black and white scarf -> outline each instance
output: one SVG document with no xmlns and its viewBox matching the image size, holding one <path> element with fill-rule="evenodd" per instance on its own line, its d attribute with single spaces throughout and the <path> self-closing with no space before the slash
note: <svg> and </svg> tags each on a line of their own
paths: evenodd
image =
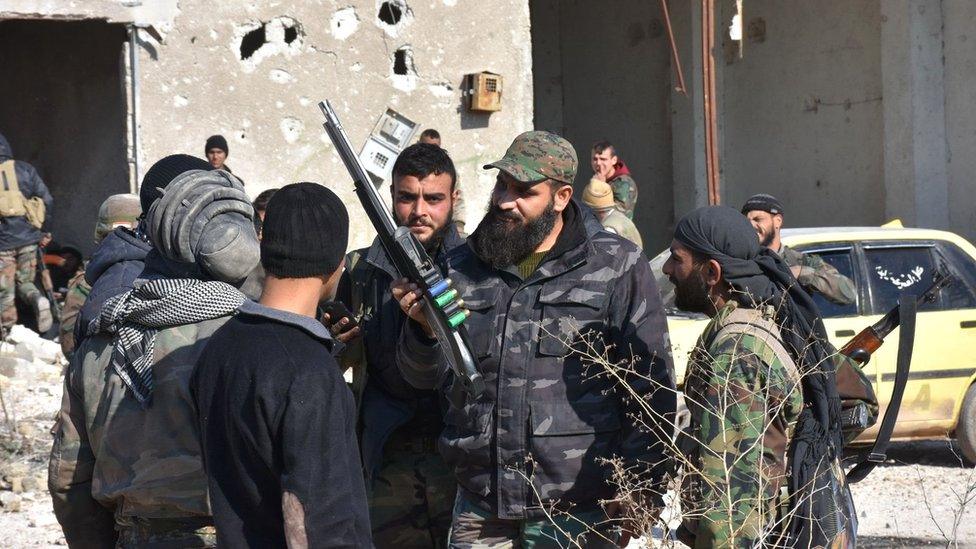
<svg viewBox="0 0 976 549">
<path fill-rule="evenodd" d="M 148 406 L 151 401 L 153 386 L 152 370 L 155 338 L 160 329 L 200 322 L 228 315 L 236 311 L 245 300 L 245 296 L 231 285 L 222 282 L 183 278 L 152 280 L 137 288 L 110 299 L 104 304 L 97 320 L 91 323 L 87 334 L 106 333 L 115 333 L 113 353 L 111 361 L 113 368 L 143 407 Z"/>
</svg>

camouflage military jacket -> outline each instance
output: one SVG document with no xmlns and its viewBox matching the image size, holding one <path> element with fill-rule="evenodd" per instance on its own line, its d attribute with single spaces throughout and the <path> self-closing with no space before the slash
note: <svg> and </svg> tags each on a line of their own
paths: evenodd
<svg viewBox="0 0 976 549">
<path fill-rule="evenodd" d="M 634 223 L 621 212 L 614 209 L 612 209 L 602 221 L 604 228 L 629 240 L 640 248 L 643 248 L 642 238 Z"/>
<path fill-rule="evenodd" d="M 533 274 L 523 281 L 515 266 L 496 271 L 475 255 L 470 246 L 461 246 L 448 255 L 449 273 L 472 316 L 466 321 L 473 350 L 488 390 L 476 400 L 465 393 L 444 368 L 432 370 L 428 365 L 439 356 L 437 348 L 413 323 L 406 323 L 396 357 L 407 380 L 419 387 L 444 387 L 450 403 L 440 441 L 441 454 L 454 469 L 460 487 L 482 508 L 506 519 L 544 518 L 541 506 L 591 506 L 615 493 L 606 459 L 618 455 L 645 480 L 663 477 L 661 436 L 670 437 L 672 426 L 655 418 L 672 416 L 676 402 L 665 313 L 647 258 L 632 242 L 601 230 L 597 223 L 585 223 L 579 207 L 571 202 L 559 240 Z M 646 422 L 654 431 L 637 424 L 635 417 Z"/>
<path fill-rule="evenodd" d="M 624 214 L 629 219 L 633 219 L 634 212 L 638 195 L 638 189 L 635 180 L 628 174 L 623 174 L 614 177 L 607 182 L 611 186 L 615 202 L 618 210 Z"/>
<path fill-rule="evenodd" d="M 76 325 L 80 311 L 88 297 L 92 287 L 86 282 L 83 270 L 70 280 L 68 284 L 60 319 L 59 334 L 62 351 L 66 357 L 70 357 L 75 347 L 75 335 Z"/>
<path fill-rule="evenodd" d="M 210 337 L 230 316 L 203 322 L 163 329 L 156 335 L 153 366 L 154 384 L 152 404 L 144 410 L 109 364 L 113 350 L 111 335 L 102 334 L 86 338 L 76 351 L 65 376 L 62 405 L 54 430 L 54 441 L 49 464 L 49 484 L 55 512 L 70 546 L 109 546 L 115 543 L 117 526 L 139 526 L 143 519 L 169 519 L 209 517 L 211 513 L 207 496 L 207 480 L 202 464 L 193 402 L 189 393 L 189 380 L 196 363 Z"/>
<path fill-rule="evenodd" d="M 824 295 L 830 301 L 840 305 L 852 304 L 856 298 L 856 290 L 852 281 L 818 256 L 813 254 L 808 254 L 783 246 L 779 252 L 785 263 L 790 267 L 799 266 L 801 270 L 796 280 L 809 292 L 818 292 Z"/>
<path fill-rule="evenodd" d="M 685 383 L 685 401 L 691 415 L 690 428 L 679 435 L 679 447 L 684 454 L 682 486 L 682 540 L 695 548 L 758 546 L 775 524 L 780 488 L 786 479 L 786 452 L 793 427 L 804 405 L 797 367 L 781 343 L 778 329 L 771 320 L 773 312 L 742 308 L 733 301 L 719 311 L 705 329 L 691 355 Z"/>
</svg>

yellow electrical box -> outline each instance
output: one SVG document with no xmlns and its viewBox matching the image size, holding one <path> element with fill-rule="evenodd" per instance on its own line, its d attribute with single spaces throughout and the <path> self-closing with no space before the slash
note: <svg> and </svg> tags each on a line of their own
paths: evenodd
<svg viewBox="0 0 976 549">
<path fill-rule="evenodd" d="M 469 110 L 473 111 L 490 112 L 501 111 L 502 87 L 502 76 L 500 75 L 488 72 L 479 72 L 481 73 L 469 74 L 466 78 L 468 83 L 466 92 L 469 96 Z"/>
</svg>

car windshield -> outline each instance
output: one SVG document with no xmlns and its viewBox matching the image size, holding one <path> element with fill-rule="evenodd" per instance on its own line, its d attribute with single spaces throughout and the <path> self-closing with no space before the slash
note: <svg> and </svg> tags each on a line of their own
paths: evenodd
<svg viewBox="0 0 976 549">
<path fill-rule="evenodd" d="M 670 255 L 670 250 L 665 250 L 650 260 L 650 266 L 656 281 L 663 303 L 665 311 L 668 316 L 678 316 L 690 318 L 704 318 L 705 315 L 698 313 L 690 313 L 677 309 L 674 304 L 674 286 L 667 277 L 663 273 L 663 266 Z"/>
</svg>

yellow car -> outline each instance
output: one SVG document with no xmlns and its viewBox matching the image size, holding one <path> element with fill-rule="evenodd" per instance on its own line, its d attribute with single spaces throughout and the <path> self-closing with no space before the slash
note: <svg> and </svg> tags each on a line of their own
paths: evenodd
<svg viewBox="0 0 976 549">
<path fill-rule="evenodd" d="M 844 306 L 833 304 L 818 294 L 812 295 L 820 308 L 830 340 L 839 348 L 854 335 L 877 320 L 895 305 L 901 291 L 919 295 L 930 286 L 934 270 L 944 266 L 953 280 L 935 302 L 922 305 L 917 316 L 916 335 L 911 371 L 892 438 L 896 440 L 934 439 L 954 435 L 968 461 L 976 462 L 976 341 L 976 247 L 951 232 L 895 227 L 864 227 L 860 228 L 830 228 L 786 229 L 782 231 L 782 242 L 793 249 L 818 255 L 853 281 L 857 289 L 856 303 Z M 688 357 L 707 321 L 704 316 L 685 313 L 674 308 L 673 287 L 660 270 L 670 253 L 665 250 L 651 261 L 665 304 L 677 377 L 680 385 Z M 892 392 L 899 332 L 895 330 L 863 370 L 873 382 L 883 413 Z M 881 419 L 857 440 L 863 442 L 874 441 Z"/>
</svg>

